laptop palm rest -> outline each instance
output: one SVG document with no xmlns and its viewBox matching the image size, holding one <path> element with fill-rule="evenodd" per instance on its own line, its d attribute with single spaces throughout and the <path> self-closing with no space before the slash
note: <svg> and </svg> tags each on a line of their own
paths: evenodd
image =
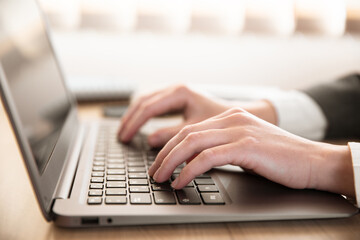
<svg viewBox="0 0 360 240">
<path fill-rule="evenodd" d="M 359 211 L 350 203 L 340 195 L 321 191 L 306 189 L 292 189 L 270 181 L 262 177 L 244 172 L 241 170 L 235 171 L 232 169 L 221 168 L 212 170 L 216 176 L 217 180 L 227 193 L 233 207 L 248 220 L 292 219 L 313 218 L 346 217 L 357 213 Z"/>
</svg>

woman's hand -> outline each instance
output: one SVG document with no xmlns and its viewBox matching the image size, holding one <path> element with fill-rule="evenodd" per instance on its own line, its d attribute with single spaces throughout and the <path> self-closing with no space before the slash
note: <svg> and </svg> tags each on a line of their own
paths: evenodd
<svg viewBox="0 0 360 240">
<path fill-rule="evenodd" d="M 184 162 L 188 163 L 183 169 L 178 177 L 171 185 L 176 189 L 181 189 L 197 176 L 217 166 L 228 164 L 236 165 L 254 172 L 270 180 L 292 188 L 311 188 L 335 192 L 352 196 L 354 195 L 353 177 L 350 153 L 347 146 L 339 146 L 315 142 L 302 138 L 287 132 L 239 108 L 233 108 L 223 113 L 196 124 L 186 126 L 169 141 L 159 153 L 154 163 L 149 170 L 149 174 L 158 182 L 162 182 L 168 180 L 176 167 Z"/>
<path fill-rule="evenodd" d="M 224 102 L 210 98 L 198 93 L 183 85 L 182 85 L 164 89 L 145 96 L 141 97 L 129 107 L 128 111 L 122 119 L 121 127 L 118 134 L 119 139 L 123 142 L 129 142 L 139 129 L 143 125 L 151 118 L 159 115 L 173 111 L 182 111 L 184 120 L 183 123 L 177 126 L 158 130 L 158 131 L 148 137 L 148 141 L 151 146 L 156 147 L 162 146 L 186 125 L 196 123 L 225 111 L 231 107 Z"/>
<path fill-rule="evenodd" d="M 183 85 L 179 85 L 161 90 L 142 97 L 141 97 L 130 106 L 127 112 L 122 119 L 121 126 L 117 137 L 123 142 L 129 142 L 139 129 L 143 125 L 151 118 L 162 114 L 174 111 L 181 111 L 183 115 L 184 121 L 180 125 L 168 128 L 161 129 L 149 136 L 148 141 L 152 147 L 162 147 L 186 125 L 193 124 L 201 121 L 221 113 L 229 109 L 235 105 L 240 106 L 247 111 L 271 123 L 276 124 L 276 114 L 272 105 L 266 101 L 261 101 L 242 103 L 232 103 L 222 100 L 200 94 Z"/>
</svg>

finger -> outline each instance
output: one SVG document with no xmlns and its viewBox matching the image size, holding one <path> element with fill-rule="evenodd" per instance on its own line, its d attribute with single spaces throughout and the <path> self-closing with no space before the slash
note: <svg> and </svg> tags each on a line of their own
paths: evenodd
<svg viewBox="0 0 360 240">
<path fill-rule="evenodd" d="M 148 172 L 150 176 L 153 176 L 162 163 L 162 162 L 166 156 L 170 153 L 172 149 L 180 143 L 185 137 L 191 133 L 211 129 L 222 129 L 225 125 L 226 123 L 224 121 L 209 119 L 202 122 L 190 125 L 185 126 L 183 129 L 170 140 L 167 143 L 157 156 L 154 162 L 150 168 Z"/>
<path fill-rule="evenodd" d="M 159 153 L 156 158 L 152 166 L 150 167 L 149 171 L 150 177 L 154 174 L 160 166 L 165 157 L 169 154 L 172 149 L 176 146 L 189 134 L 194 132 L 201 131 L 209 129 L 220 129 L 230 127 L 245 122 L 245 116 L 238 117 L 240 111 L 241 115 L 243 113 L 247 114 L 247 112 L 238 109 L 234 109 L 231 111 L 227 111 L 222 114 L 218 117 L 213 117 L 196 124 L 186 126 L 177 134 L 170 140 L 167 143 Z"/>
<path fill-rule="evenodd" d="M 163 146 L 173 137 L 185 126 L 185 123 L 182 123 L 182 124 L 175 126 L 170 127 L 161 129 L 157 131 L 149 136 L 148 137 L 148 142 L 151 147 L 161 147 Z"/>
<path fill-rule="evenodd" d="M 247 113 L 246 111 L 241 108 L 235 107 L 237 108 L 232 108 L 227 110 L 222 113 L 212 117 L 212 119 L 219 119 L 230 116 L 231 115 L 239 113 Z"/>
<path fill-rule="evenodd" d="M 232 141 L 234 137 L 232 129 L 212 129 L 203 131 L 191 133 L 170 152 L 163 161 L 161 165 L 157 171 L 154 176 L 155 181 L 162 182 L 168 179 L 171 175 L 177 166 L 191 158 L 197 154 L 202 152 L 207 149 L 217 146 L 226 144 Z"/>
<path fill-rule="evenodd" d="M 133 115 L 142 103 L 157 95 L 161 91 L 156 91 L 158 92 L 153 92 L 153 93 L 142 96 L 138 99 L 131 103 L 129 107 L 127 112 L 126 112 L 121 120 L 122 120 L 122 123 L 126 125 L 126 124 L 128 121 Z"/>
<path fill-rule="evenodd" d="M 180 189 L 184 187 L 196 177 L 208 171 L 214 167 L 221 166 L 228 164 L 232 164 L 235 159 L 239 158 L 240 154 L 239 149 L 236 143 L 232 143 L 230 144 L 222 145 L 207 149 L 202 152 L 183 168 L 179 175 L 172 184 L 172 187 L 176 189 Z"/>
<path fill-rule="evenodd" d="M 155 96 L 147 101 L 142 103 L 138 108 L 136 112 L 134 113 L 132 118 L 130 118 L 126 127 L 122 133 L 120 137 L 122 141 L 126 142 L 130 140 L 136 133 L 142 125 L 146 122 L 152 117 L 174 110 L 182 109 L 186 104 L 187 99 L 181 92 L 175 93 L 175 95 L 173 91 L 167 91 Z"/>
<path fill-rule="evenodd" d="M 142 103 L 147 101 L 153 97 L 159 94 L 162 91 L 158 91 L 151 93 L 152 94 L 145 95 L 141 97 L 135 101 L 131 103 L 123 117 L 121 118 L 121 122 L 119 131 L 118 132 L 118 136 L 119 138 L 126 127 L 128 122 L 132 117 Z"/>
</svg>

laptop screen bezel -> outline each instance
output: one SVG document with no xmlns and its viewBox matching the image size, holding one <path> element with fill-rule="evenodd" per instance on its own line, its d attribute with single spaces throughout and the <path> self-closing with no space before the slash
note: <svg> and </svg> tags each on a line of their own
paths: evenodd
<svg viewBox="0 0 360 240">
<path fill-rule="evenodd" d="M 5 109 L 7 113 L 19 146 L 26 167 L 42 212 L 47 221 L 52 220 L 51 208 L 53 203 L 55 193 L 65 163 L 70 151 L 72 143 L 74 140 L 79 128 L 79 122 L 77 118 L 77 110 L 74 98 L 67 88 L 65 83 L 62 69 L 54 50 L 49 32 L 49 27 L 44 15 L 36 1 L 35 1 L 39 11 L 44 27 L 44 32 L 49 42 L 50 50 L 53 55 L 56 64 L 60 74 L 60 77 L 65 88 L 67 97 L 70 104 L 68 114 L 65 120 L 58 139 L 50 156 L 46 167 L 43 172 L 40 172 L 37 165 L 28 140 L 27 138 L 13 98 L 6 77 L 3 67 L 0 61 L 0 94 Z"/>
</svg>

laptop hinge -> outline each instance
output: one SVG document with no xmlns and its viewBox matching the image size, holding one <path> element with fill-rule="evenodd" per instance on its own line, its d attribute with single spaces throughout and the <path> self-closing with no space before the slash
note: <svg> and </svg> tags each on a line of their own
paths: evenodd
<svg viewBox="0 0 360 240">
<path fill-rule="evenodd" d="M 73 182 L 75 177 L 76 171 L 80 157 L 81 150 L 84 142 L 87 125 L 83 124 L 80 124 L 78 132 L 75 140 L 73 143 L 73 147 L 63 167 L 60 177 L 53 199 L 65 199 L 69 198 L 71 191 Z"/>
</svg>

